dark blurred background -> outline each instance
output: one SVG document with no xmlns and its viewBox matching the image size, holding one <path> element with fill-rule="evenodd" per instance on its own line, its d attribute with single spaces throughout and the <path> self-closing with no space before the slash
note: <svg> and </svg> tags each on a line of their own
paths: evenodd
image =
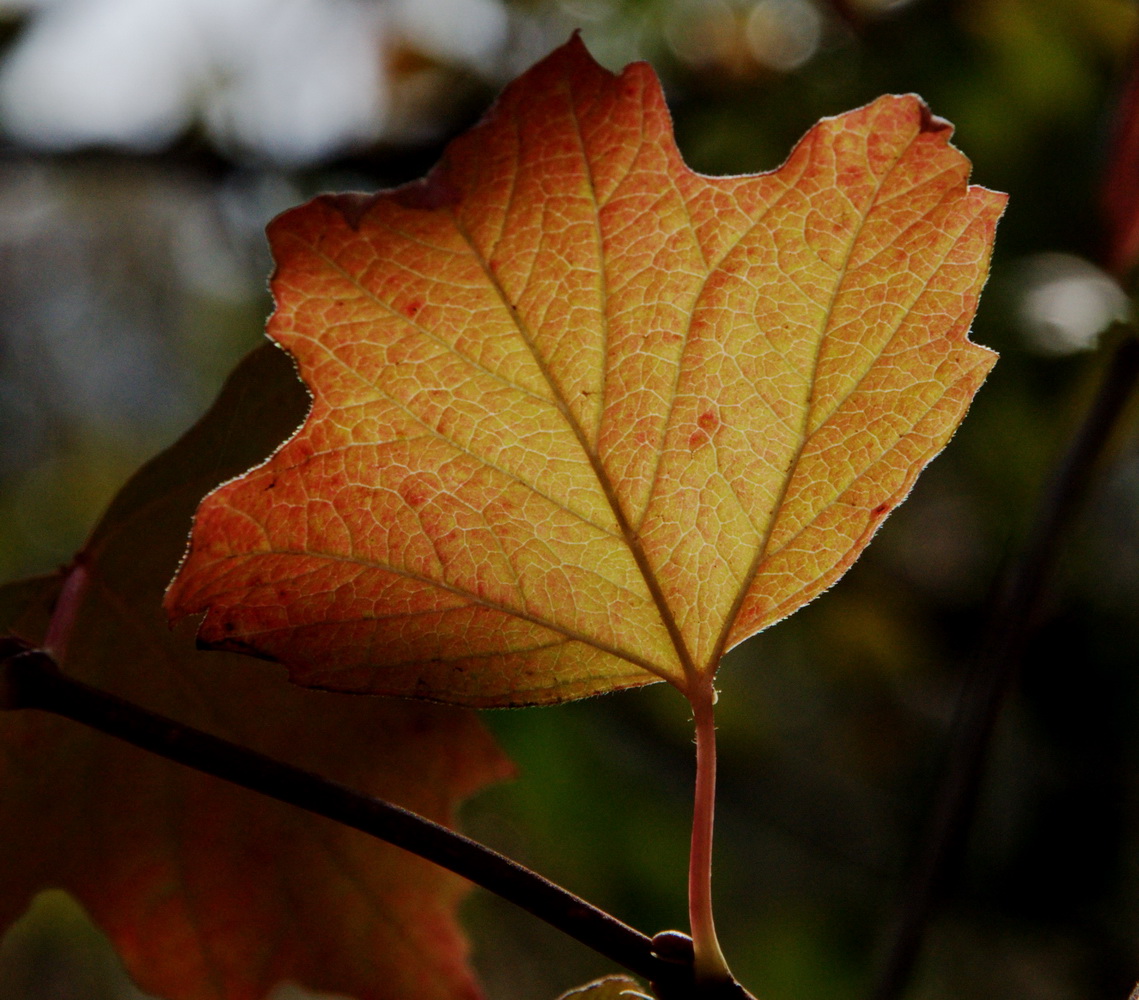
<svg viewBox="0 0 1139 1000">
<path fill-rule="evenodd" d="M 117 487 L 139 463 L 177 436 L 207 404 L 233 362 L 258 341 L 268 306 L 265 222 L 317 190 L 387 187 L 424 173 L 448 137 L 475 120 L 502 84 L 580 28 L 593 53 L 611 69 L 647 57 L 662 74 L 686 160 L 704 173 L 739 173 L 774 168 L 815 119 L 855 107 L 884 92 L 917 92 L 957 127 L 956 143 L 974 160 L 974 181 L 1012 194 L 973 337 L 1003 354 L 960 432 L 850 574 L 822 599 L 732 653 L 720 674 L 721 783 L 718 818 L 717 891 L 721 941 L 737 975 L 763 1000 L 844 1000 L 869 996 L 910 860 L 921 841 L 962 681 L 989 624 L 997 578 L 1022 548 L 1039 496 L 1092 394 L 1117 334 L 1098 335 L 1128 311 L 1128 293 L 1097 265 L 1105 244 L 1099 192 L 1116 102 L 1139 31 L 1139 8 L 1126 0 L 58 0 L 0 0 L 0 579 L 49 570 L 69 557 Z M 919 999 L 1125 1000 L 1139 973 L 1139 465 L 1134 414 L 1127 412 L 1072 537 L 996 728 L 965 861 L 934 918 L 907 996 Z M 466 828 L 649 932 L 682 926 L 694 748 L 685 703 L 674 691 L 654 688 L 558 708 L 490 713 L 486 719 L 521 766 L 520 780 L 482 795 L 466 809 Z M 49 893 L 0 947 L 1 1000 L 134 996 L 73 903 Z M 480 892 L 466 910 L 491 1000 L 544 1000 L 612 967 L 585 949 Z"/>
</svg>

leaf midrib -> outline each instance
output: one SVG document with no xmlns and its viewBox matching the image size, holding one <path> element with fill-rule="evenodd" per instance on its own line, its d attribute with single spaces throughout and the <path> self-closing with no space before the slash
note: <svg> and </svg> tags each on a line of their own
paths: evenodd
<svg viewBox="0 0 1139 1000">
<path fill-rule="evenodd" d="M 586 455 L 617 518 L 621 538 L 637 558 L 637 551 L 629 542 L 629 531 L 614 500 L 613 492 L 585 440 L 582 430 L 569 412 L 562 396 L 546 367 L 542 362 L 521 319 L 510 306 L 508 297 L 465 229 L 452 214 L 452 223 L 466 244 L 502 303 L 539 368 L 551 392 L 552 400 L 537 398 L 547 405 L 551 402 L 572 430 Z M 318 553 L 293 552 L 271 549 L 266 552 L 281 555 L 311 555 L 351 562 L 407 576 L 468 598 L 483 606 L 509 614 L 559 633 L 626 661 L 664 680 L 676 680 L 669 671 L 631 652 L 603 643 L 592 637 L 522 611 L 487 601 L 470 592 L 436 580 L 411 574 L 389 565 L 369 562 L 357 556 L 347 557 Z M 319 339 L 293 330 L 294 335 L 322 350 L 362 383 L 400 409 L 430 434 L 481 464 L 497 471 L 607 536 L 614 537 L 614 533 L 590 520 L 507 470 L 503 469 L 437 431 L 338 357 L 336 353 Z M 306 248 L 358 289 L 362 295 L 436 341 L 435 335 L 418 324 L 403 317 L 364 286 L 361 281 L 320 249 L 307 241 L 301 241 Z M 484 370 L 477 362 L 460 354 L 475 367 Z M 637 560 L 640 573 L 645 577 L 645 567 Z M 495 375 L 497 379 L 515 388 L 514 384 Z M 458 354 L 450 345 L 441 344 L 444 348 Z M 244 513 L 232 507 L 235 513 Z"/>
<path fill-rule="evenodd" d="M 511 306 L 510 298 L 470 234 L 454 211 L 448 211 L 455 229 L 467 245 L 512 321 L 547 384 L 560 415 L 570 428 L 590 463 L 591 469 L 613 514 L 625 543 L 633 557 L 662 623 L 667 631 L 686 681 L 693 685 L 699 676 L 694 661 L 636 532 L 626 516 L 610 478 L 590 440 L 570 409 L 562 391 L 537 347 L 535 339 L 518 311 Z M 595 226 L 599 226 L 599 204 L 589 159 L 580 145 L 592 205 Z M 599 272 L 605 272 L 604 245 L 599 233 L 598 246 Z M 570 99 L 570 109 L 579 143 L 581 139 L 580 124 L 574 104 Z M 678 679 L 654 669 L 653 673 L 676 684 Z M 601 314 L 607 320 L 603 283 Z M 626 654 L 625 659 L 643 666 L 643 661 Z"/>
<path fill-rule="evenodd" d="M 597 523 L 582 513 L 573 509 L 509 469 L 479 454 L 433 427 L 411 408 L 365 377 L 320 339 L 293 329 L 289 332 L 297 339 L 305 341 L 319 349 L 341 366 L 344 371 L 387 402 L 398 409 L 423 428 L 427 436 L 443 442 L 480 464 L 515 482 L 594 529 L 611 537 L 616 537 L 609 527 Z M 537 396 L 479 364 L 420 325 L 402 316 L 370 291 L 359 280 L 314 246 L 305 244 L 308 249 L 358 288 L 364 297 L 385 309 L 395 318 L 406 322 L 451 353 L 461 358 L 477 370 L 495 378 L 503 384 L 544 405 L 550 405 L 551 401 Z M 409 441 L 411 438 L 398 438 L 388 442 L 354 442 L 312 453 L 315 455 L 330 454 L 346 447 L 359 447 Z M 562 412 L 555 399 L 554 406 Z"/>
</svg>

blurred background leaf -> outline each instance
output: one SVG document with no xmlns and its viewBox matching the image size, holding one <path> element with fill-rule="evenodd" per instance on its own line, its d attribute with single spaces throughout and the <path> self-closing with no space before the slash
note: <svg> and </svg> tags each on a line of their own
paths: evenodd
<svg viewBox="0 0 1139 1000">
<path fill-rule="evenodd" d="M 1129 0 L 33 0 L 4 0 L 0 23 L 0 577 L 47 571 L 68 558 L 125 476 L 201 412 L 234 361 L 261 336 L 269 262 L 261 229 L 273 214 L 319 190 L 376 189 L 421 175 L 449 136 L 475 118 L 501 84 L 580 28 L 595 55 L 612 68 L 647 57 L 664 77 L 683 153 L 696 170 L 730 174 L 775 167 L 811 123 L 889 92 L 917 91 L 958 128 L 956 142 L 975 161 L 974 181 L 1012 194 L 973 338 L 1003 354 L 961 431 L 847 577 L 821 600 L 735 651 L 720 675 L 722 763 L 717 875 L 722 942 L 738 976 L 764 1000 L 866 997 L 907 865 L 919 839 L 962 678 L 986 625 L 996 577 L 1022 543 L 1037 494 L 1080 415 L 1112 343 L 1099 332 L 1129 309 L 1129 294 L 1100 268 L 1107 233 L 1098 206 L 1113 111 L 1139 31 L 1139 8 Z M 1139 977 L 1139 705 L 1139 453 L 1132 413 L 1061 565 L 1061 576 L 999 725 L 964 869 L 934 924 L 910 994 L 916 1000 L 1009 996 L 1033 1000 L 1121 999 Z M 469 805 L 466 828 L 648 931 L 682 926 L 693 751 L 684 703 L 675 693 L 656 688 L 558 708 L 488 714 L 522 778 Z M 491 998 L 542 1000 L 614 969 L 561 936 L 480 892 L 466 909 Z M 73 911 L 49 897 L 0 951 L 0 999 L 130 995 L 104 963 L 84 958 L 94 940 Z"/>
</svg>

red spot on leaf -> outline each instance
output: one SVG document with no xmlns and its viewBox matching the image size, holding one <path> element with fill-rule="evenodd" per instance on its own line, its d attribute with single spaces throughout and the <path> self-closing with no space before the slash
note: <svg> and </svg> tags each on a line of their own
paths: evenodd
<svg viewBox="0 0 1139 1000">
<path fill-rule="evenodd" d="M 719 426 L 719 418 L 713 410 L 709 409 L 700 415 L 697 422 L 699 427 L 710 434 Z"/>
<path fill-rule="evenodd" d="M 420 480 L 409 480 L 400 486 L 400 494 L 406 503 L 415 510 L 425 505 L 431 499 L 432 491 Z"/>
<path fill-rule="evenodd" d="M 878 518 L 884 516 L 890 509 L 890 503 L 881 503 L 872 510 L 871 515 L 874 518 Z"/>
</svg>

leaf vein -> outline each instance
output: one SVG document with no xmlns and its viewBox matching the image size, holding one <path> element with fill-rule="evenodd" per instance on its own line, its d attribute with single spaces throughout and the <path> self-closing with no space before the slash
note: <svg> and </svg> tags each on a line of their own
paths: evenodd
<svg viewBox="0 0 1139 1000">
<path fill-rule="evenodd" d="M 349 558 L 339 554 L 301 550 L 269 549 L 253 557 L 278 556 L 323 560 L 338 563 L 346 563 L 363 568 L 374 569 L 417 582 L 466 599 L 475 605 L 529 622 L 624 660 L 664 679 L 671 679 L 668 671 L 632 652 L 604 643 L 593 637 L 524 609 L 516 608 L 483 597 L 450 583 L 432 578 L 405 568 L 360 558 Z M 248 554 L 224 556 L 218 563 L 248 559 Z M 298 574 L 298 579 L 307 574 Z"/>
<path fill-rule="evenodd" d="M 818 367 L 829 330 L 829 321 L 848 273 L 845 263 L 835 270 L 837 279 L 818 334 L 812 369 L 807 385 L 808 390 L 800 436 L 800 443 L 791 458 L 761 541 L 732 603 L 713 648 L 710 667 L 714 670 L 724 652 L 735 621 L 760 567 L 766 558 L 770 539 L 796 470 L 811 435 L 808 430 L 810 415 L 813 406 Z M 914 133 L 878 181 L 874 191 L 867 200 L 862 216 L 852 234 L 844 256 L 844 262 L 849 262 L 876 203 L 877 196 L 885 183 L 912 148 L 918 133 Z"/>
</svg>

